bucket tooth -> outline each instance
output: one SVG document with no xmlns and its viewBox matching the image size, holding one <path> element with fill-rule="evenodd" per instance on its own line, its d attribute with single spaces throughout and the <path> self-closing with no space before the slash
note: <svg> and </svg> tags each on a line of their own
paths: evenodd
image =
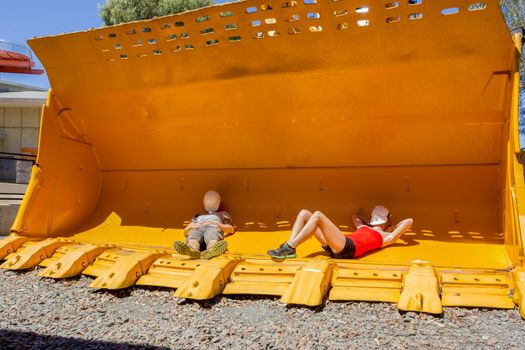
<svg viewBox="0 0 525 350">
<path fill-rule="evenodd" d="M 45 259 L 50 257 L 59 247 L 72 243 L 73 241 L 64 239 L 50 238 L 27 247 L 21 252 L 14 255 L 4 262 L 0 267 L 5 269 L 16 270 L 28 269 L 37 265 Z"/>
<path fill-rule="evenodd" d="M 160 252 L 153 252 L 135 251 L 121 250 L 117 261 L 108 269 L 94 280 L 89 286 L 93 288 L 110 289 L 119 289 L 126 288 L 135 284 L 140 277 L 147 272 L 152 263 L 158 258 L 164 254 Z"/>
<path fill-rule="evenodd" d="M 324 260 L 312 260 L 308 262 L 297 271 L 292 282 L 288 287 L 282 296 L 280 302 L 287 304 L 296 304 L 312 306 L 318 306 L 322 303 L 331 285 L 331 279 L 334 263 Z"/>
<path fill-rule="evenodd" d="M 230 281 L 224 289 L 223 294 L 240 294 L 271 295 L 282 296 L 292 283 L 297 272 L 306 262 L 296 259 L 292 259 L 280 262 L 276 262 L 267 258 L 248 258 L 236 265 L 230 277 Z"/>
<path fill-rule="evenodd" d="M 170 256 L 168 255 L 158 258 L 150 267 L 147 273 L 143 275 L 137 280 L 136 285 L 140 285 L 155 286 L 173 288 L 180 288 L 192 275 L 195 269 L 199 267 L 203 262 L 200 260 L 194 260 L 183 258 L 179 255 Z"/>
<path fill-rule="evenodd" d="M 514 287 L 514 291 L 513 300 L 515 304 L 519 306 L 520 310 L 520 314 L 523 319 L 525 319 L 525 268 L 517 268 L 512 271 L 512 276 Z"/>
<path fill-rule="evenodd" d="M 52 263 L 41 272 L 38 275 L 42 277 L 59 278 L 63 278 L 72 277 L 78 275 L 88 266 L 93 263 L 97 256 L 110 247 L 111 246 L 99 246 L 88 244 L 78 244 L 80 245 L 70 246 L 68 251 L 57 260 Z"/>
<path fill-rule="evenodd" d="M 402 287 L 402 281 L 403 275 L 409 269 L 405 268 L 392 266 L 375 266 L 363 265 L 343 262 L 338 264 L 334 269 L 332 281 L 332 288 L 329 295 L 329 300 L 375 301 L 376 302 L 391 302 L 398 303 Z"/>
<path fill-rule="evenodd" d="M 10 234 L 9 236 L 1 240 L 0 241 L 0 259 L 4 259 L 10 254 L 16 251 L 26 242 L 31 241 L 38 240 L 38 238 L 26 237 L 22 237 L 15 234 Z"/>
<path fill-rule="evenodd" d="M 443 312 L 439 292 L 439 287 L 437 275 L 433 266 L 425 262 L 414 262 L 410 267 L 407 274 L 404 276 L 403 289 L 396 307 L 401 310 L 423 312 L 435 314 L 440 314 Z"/>
<path fill-rule="evenodd" d="M 511 288 L 509 284 L 509 272 L 496 271 L 456 270 L 454 271 L 438 271 L 440 276 L 442 305 L 447 306 L 478 307 L 503 308 L 514 308 L 514 303 L 511 296 Z"/>
<path fill-rule="evenodd" d="M 225 286 L 228 281 L 231 274 L 235 267 L 242 259 L 237 258 L 225 257 L 220 257 L 203 263 L 196 267 L 193 273 L 174 293 L 174 297 L 179 298 L 201 300 L 209 299 L 219 294 L 224 290 Z"/>
</svg>

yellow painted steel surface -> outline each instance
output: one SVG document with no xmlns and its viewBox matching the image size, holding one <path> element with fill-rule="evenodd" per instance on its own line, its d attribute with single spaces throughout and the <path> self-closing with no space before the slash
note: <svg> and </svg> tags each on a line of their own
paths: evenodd
<svg viewBox="0 0 525 350">
<path fill-rule="evenodd" d="M 267 294 L 280 296 L 283 303 L 318 305 L 325 299 L 397 302 L 400 309 L 440 313 L 443 305 L 511 307 L 513 301 L 521 305 L 523 298 L 523 230 L 520 218 L 525 217 L 525 185 L 519 151 L 517 119 L 521 36 L 508 31 L 496 0 L 482 2 L 459 0 L 408 2 L 331 0 L 255 1 L 249 0 L 151 20 L 30 40 L 30 44 L 46 68 L 52 88 L 42 114 L 39 154 L 25 198 L 7 241 L 0 243 L 0 251 L 8 260 L 2 267 L 48 266 L 47 277 L 85 273 L 96 277 L 93 288 L 122 288 L 135 284 L 174 287 L 179 298 L 207 299 L 219 294 Z M 397 219 L 414 217 L 413 230 L 392 246 L 352 261 L 335 261 L 327 257 L 313 239 L 298 249 L 299 260 L 272 262 L 264 253 L 287 239 L 296 213 L 302 208 L 323 210 L 343 231 L 351 231 L 351 213 L 366 213 L 377 203 L 389 206 Z M 232 213 L 238 232 L 229 239 L 229 254 L 211 261 L 189 261 L 171 251 L 172 241 L 183 238 L 182 228 L 201 207 L 202 194 L 211 188 L 221 192 L 224 209 Z M 41 241 L 52 237 L 67 237 L 50 243 L 25 242 L 29 239 Z M 14 266 L 16 256 L 29 263 Z"/>
</svg>

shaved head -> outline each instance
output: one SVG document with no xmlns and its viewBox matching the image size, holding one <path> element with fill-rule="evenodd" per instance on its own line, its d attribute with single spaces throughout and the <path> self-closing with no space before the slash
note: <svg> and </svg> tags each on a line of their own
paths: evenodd
<svg viewBox="0 0 525 350">
<path fill-rule="evenodd" d="M 221 200 L 221 197 L 219 193 L 213 190 L 210 190 L 205 193 L 203 201 L 205 209 L 209 212 L 216 212 L 219 208 Z"/>
</svg>

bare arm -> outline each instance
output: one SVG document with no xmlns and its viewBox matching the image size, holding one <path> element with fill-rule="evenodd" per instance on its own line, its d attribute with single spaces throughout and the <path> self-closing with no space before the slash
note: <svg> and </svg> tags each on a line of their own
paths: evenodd
<svg viewBox="0 0 525 350">
<path fill-rule="evenodd" d="M 384 247 L 393 243 L 398 239 L 407 231 L 410 229 L 413 223 L 413 219 L 412 218 L 408 218 L 408 219 L 403 220 L 397 224 L 392 232 L 382 231 L 381 232 L 381 233 L 383 237 L 383 247 Z"/>
<path fill-rule="evenodd" d="M 225 235 L 229 235 L 233 234 L 235 230 L 233 226 L 229 224 L 220 224 L 218 225 L 221 230 Z"/>
<path fill-rule="evenodd" d="M 192 229 L 194 228 L 198 228 L 200 225 L 192 221 L 184 228 L 184 233 L 187 237 L 188 232 Z"/>
<path fill-rule="evenodd" d="M 356 214 L 353 214 L 352 216 L 352 220 L 355 227 L 358 228 L 362 226 L 368 226 L 365 219 L 363 219 L 360 215 Z"/>
</svg>

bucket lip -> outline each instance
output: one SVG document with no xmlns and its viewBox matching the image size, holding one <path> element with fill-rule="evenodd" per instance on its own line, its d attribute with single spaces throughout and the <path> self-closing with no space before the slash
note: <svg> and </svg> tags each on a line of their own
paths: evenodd
<svg viewBox="0 0 525 350">
<path fill-rule="evenodd" d="M 149 23 L 168 18 L 173 18 L 181 16 L 206 10 L 213 8 L 226 7 L 239 4 L 248 2 L 250 0 L 239 0 L 239 1 L 216 4 L 211 5 L 178 13 L 157 17 L 149 19 L 139 20 L 121 23 L 114 25 L 107 26 L 103 26 L 96 28 L 89 28 L 86 30 L 81 30 L 48 35 L 32 37 L 26 41 L 30 45 L 32 41 L 35 41 L 46 38 L 61 37 L 83 33 L 95 33 L 99 31 L 105 31 L 109 29 L 118 28 L 134 24 L 145 23 Z"/>
</svg>

